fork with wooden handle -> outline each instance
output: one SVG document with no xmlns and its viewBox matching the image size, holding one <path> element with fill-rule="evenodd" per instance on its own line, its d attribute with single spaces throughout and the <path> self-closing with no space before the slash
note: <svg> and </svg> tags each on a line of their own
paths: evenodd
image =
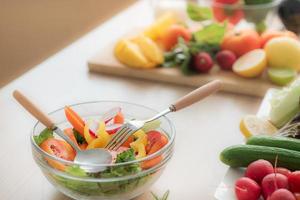
<svg viewBox="0 0 300 200">
<path fill-rule="evenodd" d="M 121 127 L 114 135 L 110 141 L 105 148 L 111 150 L 117 150 L 129 137 L 131 135 L 135 132 L 142 128 L 145 124 L 146 123 L 153 121 L 171 112 L 175 112 L 187 107 L 203 99 L 208 96 L 217 91 L 221 88 L 222 84 L 220 80 L 215 80 L 195 90 L 181 98 L 174 103 L 172 104 L 166 109 L 149 119 L 145 120 L 131 120 L 127 122 L 123 125 Z"/>
</svg>

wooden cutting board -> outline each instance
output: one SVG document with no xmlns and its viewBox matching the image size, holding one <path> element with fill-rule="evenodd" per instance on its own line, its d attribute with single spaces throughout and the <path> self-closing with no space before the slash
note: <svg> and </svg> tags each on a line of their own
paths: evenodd
<svg viewBox="0 0 300 200">
<path fill-rule="evenodd" d="M 272 87 L 277 87 L 269 82 L 265 76 L 258 78 L 252 79 L 248 79 L 242 78 L 238 76 L 231 72 L 221 70 L 220 71 L 216 65 L 213 70 L 208 74 L 203 74 L 187 76 L 183 75 L 178 68 L 168 68 L 142 69 L 136 69 L 127 67 L 120 63 L 114 56 L 113 50 L 114 48 L 114 44 L 110 44 L 94 56 L 88 60 L 88 64 L 90 71 L 119 76 L 129 77 L 136 78 L 153 81 L 157 81 L 176 84 L 190 86 L 198 87 L 212 80 L 218 79 L 224 82 L 222 90 L 224 91 L 247 95 L 255 96 L 259 97 L 263 97 L 267 90 Z"/>
</svg>

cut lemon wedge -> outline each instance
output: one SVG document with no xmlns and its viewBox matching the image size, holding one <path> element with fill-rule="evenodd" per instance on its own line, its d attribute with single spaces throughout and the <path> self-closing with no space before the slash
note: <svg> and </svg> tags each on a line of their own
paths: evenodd
<svg viewBox="0 0 300 200">
<path fill-rule="evenodd" d="M 264 50 L 260 49 L 256 49 L 249 52 L 240 57 L 234 64 L 233 67 L 233 71 L 237 74 L 243 77 L 250 78 L 256 77 L 260 75 L 264 70 L 266 67 L 267 63 L 266 58 L 266 54 Z"/>
<path fill-rule="evenodd" d="M 247 115 L 241 120 L 240 125 L 240 130 L 245 137 L 248 138 L 255 135 L 270 135 L 274 134 L 277 130 L 278 129 L 267 120 L 256 117 L 258 116 L 251 115 Z"/>
</svg>

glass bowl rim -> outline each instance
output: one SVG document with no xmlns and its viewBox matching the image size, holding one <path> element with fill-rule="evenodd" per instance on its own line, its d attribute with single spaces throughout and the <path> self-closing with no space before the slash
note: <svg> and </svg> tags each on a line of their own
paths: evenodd
<svg viewBox="0 0 300 200">
<path fill-rule="evenodd" d="M 214 5 L 218 7 L 221 7 L 231 9 L 242 9 L 247 10 L 258 9 L 263 9 L 275 7 L 279 5 L 283 0 L 274 0 L 268 3 L 260 4 L 251 5 L 241 4 L 227 4 L 216 2 L 212 2 L 212 0 L 201 0 L 197 3 L 200 4 L 202 2 L 208 2 L 211 4 L 209 5 Z"/>
<path fill-rule="evenodd" d="M 67 165 L 74 165 L 90 167 L 112 167 L 121 166 L 138 163 L 152 159 L 162 154 L 168 150 L 172 145 L 174 143 L 176 132 L 175 133 L 175 128 L 173 124 L 169 118 L 165 116 L 162 117 L 167 121 L 167 122 L 170 127 L 171 131 L 170 132 L 170 136 L 168 144 L 156 152 L 152 154 L 141 159 L 139 159 L 127 162 L 122 163 L 106 164 L 79 164 L 72 161 L 65 160 L 63 159 L 50 154 L 44 151 L 35 143 L 34 138 L 34 132 L 36 128 L 40 123 L 40 121 L 37 121 L 34 126 L 31 132 L 30 138 L 31 144 L 37 152 L 47 157 L 52 160 L 54 160 Z M 160 113 L 158 111 L 149 107 L 142 105 L 134 103 L 127 102 L 125 101 L 117 101 L 111 100 L 113 101 L 105 100 L 100 100 L 98 101 L 90 101 L 79 103 L 71 104 L 68 106 L 73 107 L 96 103 L 115 103 L 126 104 L 135 106 L 149 110 L 156 113 Z M 47 114 L 51 115 L 50 116 L 55 113 L 64 109 L 64 107 L 61 107 Z"/>
</svg>

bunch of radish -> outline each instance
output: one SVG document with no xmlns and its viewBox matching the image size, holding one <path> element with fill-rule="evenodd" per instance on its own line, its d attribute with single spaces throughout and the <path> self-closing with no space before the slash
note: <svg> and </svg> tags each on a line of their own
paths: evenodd
<svg viewBox="0 0 300 200">
<path fill-rule="evenodd" d="M 290 170 L 284 168 L 280 168 L 274 167 L 269 161 L 263 160 L 257 160 L 250 164 L 246 170 L 245 176 L 237 180 L 235 184 L 235 193 L 238 200 L 256 200 L 260 199 L 271 200 L 300 200 L 300 171 L 291 172 Z"/>
</svg>

